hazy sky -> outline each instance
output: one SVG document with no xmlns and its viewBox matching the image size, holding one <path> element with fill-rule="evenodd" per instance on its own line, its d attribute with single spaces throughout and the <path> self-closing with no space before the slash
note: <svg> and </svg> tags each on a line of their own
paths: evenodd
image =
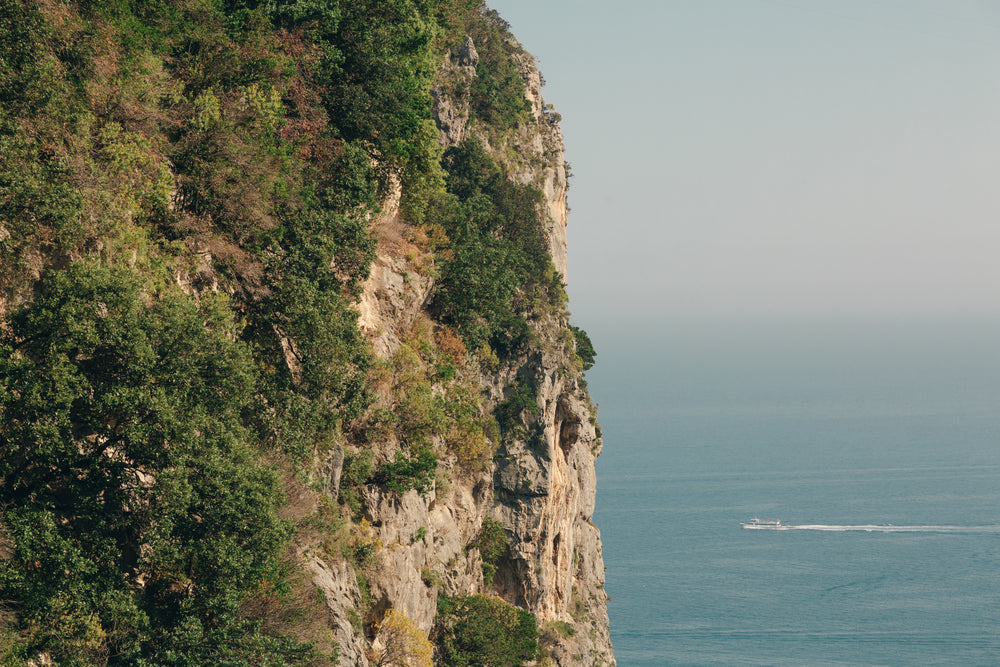
<svg viewBox="0 0 1000 667">
<path fill-rule="evenodd" d="M 488 0 L 512 25 L 516 37 L 536 56 L 547 83 L 542 95 L 560 111 L 571 165 L 569 277 L 573 319 L 593 333 L 600 354 L 629 336 L 736 337 L 755 331 L 821 329 L 833 324 L 862 333 L 890 322 L 997 322 L 1000 276 L 1000 2 L 970 0 Z"/>
</svg>

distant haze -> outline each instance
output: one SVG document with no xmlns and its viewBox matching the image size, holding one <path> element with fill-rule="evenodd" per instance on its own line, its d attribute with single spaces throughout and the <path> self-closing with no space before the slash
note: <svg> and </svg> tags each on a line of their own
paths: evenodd
<svg viewBox="0 0 1000 667">
<path fill-rule="evenodd" d="M 843 664 L 996 663 L 995 558 L 974 533 L 938 535 L 797 531 L 747 536 L 737 523 L 755 515 L 795 523 L 996 526 L 1000 389 L 1000 1 L 988 0 L 490 0 L 538 62 L 548 82 L 542 95 L 559 110 L 574 175 L 569 195 L 569 289 L 574 322 L 589 331 L 597 349 L 597 365 L 586 373 L 604 431 L 595 520 L 602 530 L 613 641 L 620 663 L 642 667 L 666 664 L 811 664 L 822 658 Z"/>
<path fill-rule="evenodd" d="M 962 328 L 997 325 L 1000 271 L 1000 3 L 944 0 L 625 0 L 619 1 L 491 0 L 526 48 L 537 56 L 547 84 L 542 94 L 560 113 L 574 175 L 570 189 L 569 283 L 574 320 L 592 333 L 600 353 L 635 337 L 693 340 L 800 331 L 905 329 L 943 321 Z"/>
</svg>

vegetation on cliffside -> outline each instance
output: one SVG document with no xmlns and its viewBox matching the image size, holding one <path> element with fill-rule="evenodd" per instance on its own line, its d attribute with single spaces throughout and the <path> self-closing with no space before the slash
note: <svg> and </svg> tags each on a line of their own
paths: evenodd
<svg viewBox="0 0 1000 667">
<path fill-rule="evenodd" d="M 542 195 L 530 185 L 516 184 L 476 138 L 444 151 L 431 115 L 431 90 L 441 59 L 470 33 L 482 41 L 481 74 L 468 91 L 475 121 L 487 127 L 529 122 L 522 81 L 510 59 L 506 26 L 476 0 L 174 0 L 118 2 L 0 0 L 0 451 L 0 663 L 25 666 L 43 656 L 59 665 L 321 665 L 336 662 L 337 646 L 324 622 L 323 604 L 303 575 L 295 549 L 313 541 L 362 570 L 375 542 L 353 526 L 361 486 L 426 493 L 435 483 L 439 458 L 452 456 L 461 470 L 488 467 L 502 434 L 466 364 L 497 365 L 530 344 L 529 319 L 547 312 L 565 320 L 565 291 L 546 249 Z M 393 357 L 378 360 L 359 330 L 356 303 L 376 252 L 369 222 L 396 186 L 437 282 L 430 304 L 438 322 L 417 324 Z M 498 603 L 469 598 L 451 603 L 443 644 L 448 664 L 474 664 L 461 655 L 470 627 Z M 349 442 L 338 507 L 294 505 L 297 497 L 326 484 L 319 472 L 329 450 Z M 534 656 L 535 622 L 520 611 L 510 618 L 529 630 L 510 655 Z M 372 458 L 374 443 L 395 442 L 396 454 Z M 577 333 L 583 363 L 593 363 L 593 351 Z"/>
</svg>

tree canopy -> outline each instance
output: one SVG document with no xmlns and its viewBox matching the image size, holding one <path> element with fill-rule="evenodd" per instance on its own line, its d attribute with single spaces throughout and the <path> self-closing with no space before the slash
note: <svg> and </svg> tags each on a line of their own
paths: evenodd
<svg viewBox="0 0 1000 667">
<path fill-rule="evenodd" d="M 274 472 L 255 460 L 240 413 L 249 406 L 254 386 L 253 366 L 223 299 L 214 296 L 198 303 L 171 293 L 146 304 L 137 279 L 126 271 L 78 262 L 64 270 L 47 275 L 33 304 L 14 313 L 0 360 L 0 506 L 14 554 L 0 565 L 0 586 L 29 630 L 25 649 L 47 650 L 62 664 L 86 664 L 101 651 L 125 663 L 184 651 L 176 644 L 196 626 L 199 633 L 225 632 L 239 638 L 246 628 L 232 618 L 243 596 L 276 573 L 277 562 L 289 532 L 276 513 L 281 497 Z"/>
</svg>

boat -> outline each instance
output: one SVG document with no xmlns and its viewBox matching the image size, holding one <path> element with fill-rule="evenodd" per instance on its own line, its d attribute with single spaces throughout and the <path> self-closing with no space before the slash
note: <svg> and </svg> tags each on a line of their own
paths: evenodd
<svg viewBox="0 0 1000 667">
<path fill-rule="evenodd" d="M 779 520 L 763 520 L 755 517 L 748 522 L 742 522 L 741 525 L 744 529 L 771 530 L 780 530 L 784 528 Z"/>
</svg>

